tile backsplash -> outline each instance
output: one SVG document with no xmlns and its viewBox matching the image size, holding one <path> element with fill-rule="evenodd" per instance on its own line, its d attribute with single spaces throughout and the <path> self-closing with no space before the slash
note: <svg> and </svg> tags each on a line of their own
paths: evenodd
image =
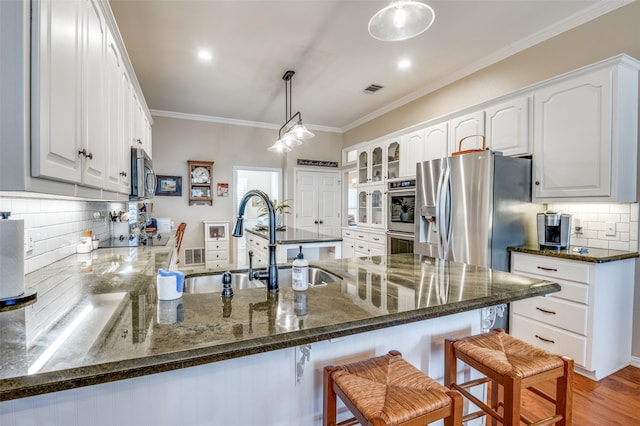
<svg viewBox="0 0 640 426">
<path fill-rule="evenodd" d="M 48 197 L 41 197 L 37 194 L 15 193 L 1 193 L 0 198 L 0 211 L 10 211 L 12 218 L 19 218 L 24 220 L 24 229 L 32 231 L 34 245 L 33 250 L 25 253 L 24 273 L 29 273 L 55 262 L 76 252 L 76 247 L 79 242 L 84 230 L 92 230 L 94 235 L 100 238 L 109 238 L 111 233 L 109 217 L 109 211 L 126 209 L 126 203 L 118 203 L 87 201 L 68 199 L 59 199 Z"/>
<path fill-rule="evenodd" d="M 559 204 L 548 204 L 548 210 L 559 211 L 572 214 L 572 229 L 570 241 L 571 246 L 577 246 L 639 252 L 638 241 L 639 203 L 616 203 L 612 204 L 602 203 L 595 203 L 589 204 L 575 203 Z M 607 222 L 615 224 L 615 235 L 606 235 Z M 575 228 L 576 218 L 580 219 L 583 230 L 578 234 Z"/>
</svg>

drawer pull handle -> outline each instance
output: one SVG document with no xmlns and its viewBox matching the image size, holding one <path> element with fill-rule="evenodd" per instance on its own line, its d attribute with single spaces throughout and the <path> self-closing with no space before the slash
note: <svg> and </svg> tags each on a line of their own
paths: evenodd
<svg viewBox="0 0 640 426">
<path fill-rule="evenodd" d="M 551 268 L 539 266 L 536 267 L 541 270 L 548 271 L 557 272 L 557 269 L 555 268 Z"/>
<path fill-rule="evenodd" d="M 541 337 L 540 336 L 536 334 L 535 337 L 545 342 L 555 344 L 555 341 L 550 339 L 548 339 Z"/>
<path fill-rule="evenodd" d="M 551 314 L 555 315 L 557 313 L 555 312 L 538 307 L 536 307 L 536 310 L 538 310 L 544 313 Z"/>
</svg>

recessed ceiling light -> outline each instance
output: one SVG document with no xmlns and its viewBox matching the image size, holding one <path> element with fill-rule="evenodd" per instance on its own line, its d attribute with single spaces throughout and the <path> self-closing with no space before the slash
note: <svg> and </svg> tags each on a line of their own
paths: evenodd
<svg viewBox="0 0 640 426">
<path fill-rule="evenodd" d="M 411 62 L 407 59 L 403 59 L 398 62 L 398 68 L 403 69 L 409 68 L 411 66 Z"/>
<path fill-rule="evenodd" d="M 205 50 L 200 50 L 198 53 L 198 58 L 204 61 L 211 61 L 212 59 L 212 55 L 209 51 Z"/>
</svg>

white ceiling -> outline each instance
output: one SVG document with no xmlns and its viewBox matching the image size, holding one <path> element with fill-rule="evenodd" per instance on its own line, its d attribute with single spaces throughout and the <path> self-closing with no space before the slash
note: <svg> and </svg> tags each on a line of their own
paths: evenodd
<svg viewBox="0 0 640 426">
<path fill-rule="evenodd" d="M 388 1 L 349 0 L 109 0 L 148 105 L 152 110 L 269 124 L 279 127 L 285 120 L 285 88 L 282 76 L 288 68 L 296 72 L 292 80 L 292 109 L 302 113 L 305 123 L 312 128 L 331 131 L 344 131 L 514 53 L 625 4 L 629 0 L 422 0 L 434 7 L 436 18 L 432 27 L 414 39 L 398 42 L 383 42 L 373 39 L 367 32 L 368 21 L 376 11 L 387 5 Z M 203 62 L 196 57 L 201 48 L 209 49 L 214 57 L 210 62 Z M 363 89 L 374 82 L 385 87 L 374 95 L 363 93 Z M 399 70 L 396 63 L 403 58 L 411 60 L 413 65 L 409 69 Z"/>
</svg>

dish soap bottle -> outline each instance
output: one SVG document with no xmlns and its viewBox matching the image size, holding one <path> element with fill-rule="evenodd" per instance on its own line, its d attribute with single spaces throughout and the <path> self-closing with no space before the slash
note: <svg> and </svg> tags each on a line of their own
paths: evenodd
<svg viewBox="0 0 640 426">
<path fill-rule="evenodd" d="M 299 253 L 293 263 L 292 268 L 292 288 L 295 290 L 302 291 L 307 290 L 309 281 L 308 278 L 309 269 L 307 260 L 305 260 L 302 251 L 302 246 L 299 246 Z"/>
</svg>

